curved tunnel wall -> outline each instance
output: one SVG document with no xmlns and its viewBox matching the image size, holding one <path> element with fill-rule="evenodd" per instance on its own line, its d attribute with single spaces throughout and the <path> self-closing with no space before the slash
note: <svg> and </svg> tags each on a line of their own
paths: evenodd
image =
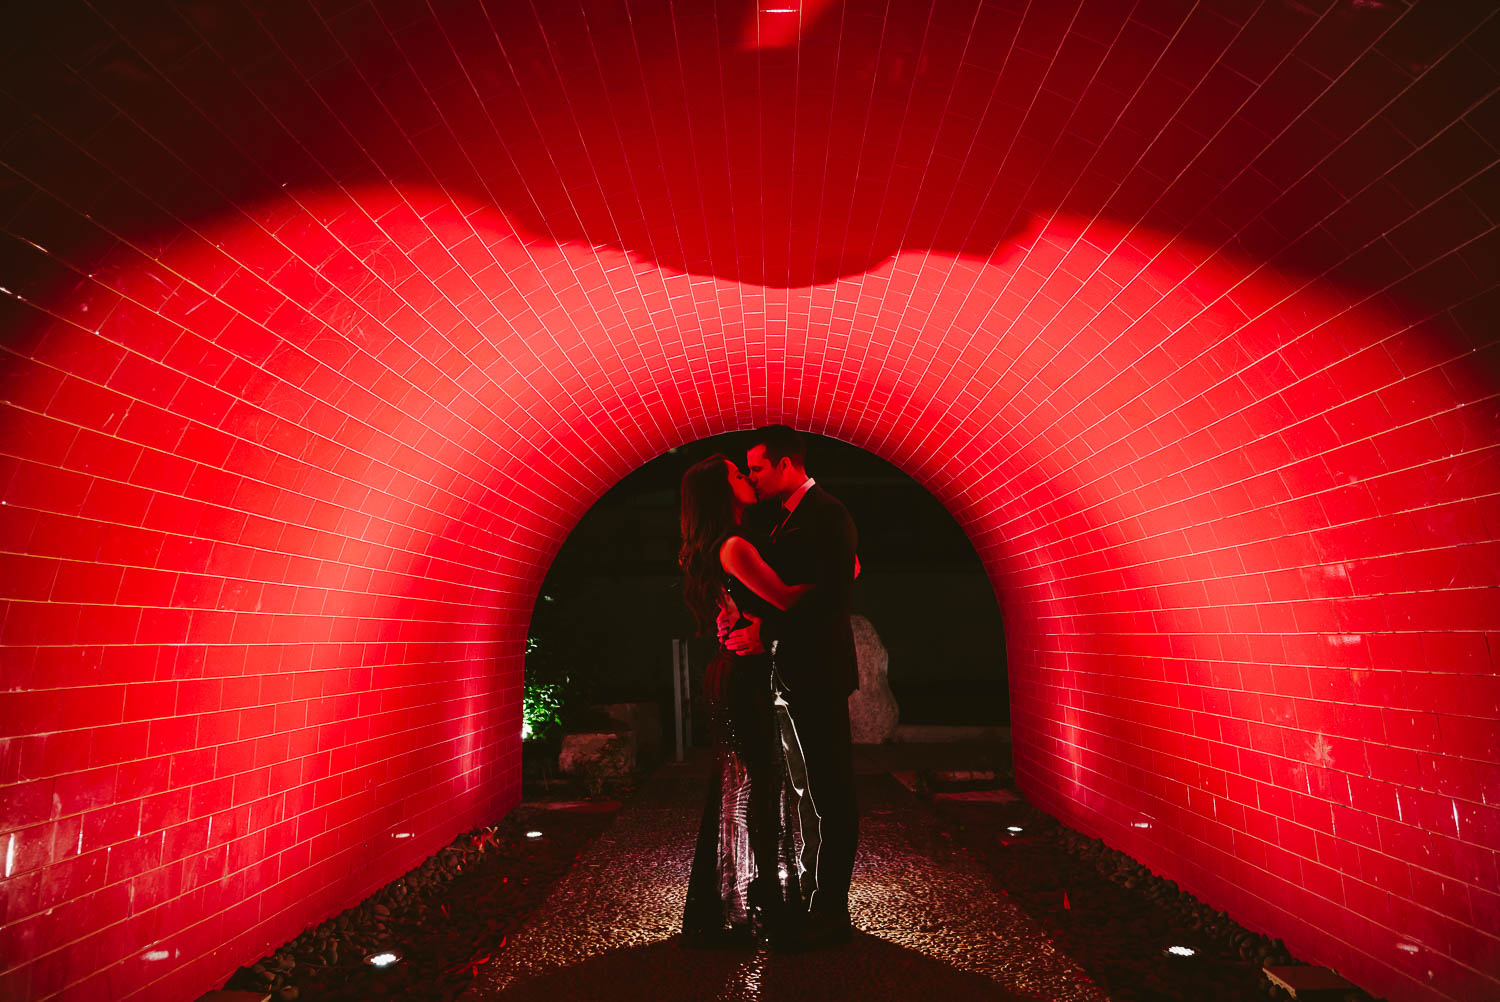
<svg viewBox="0 0 1500 1002">
<path fill-rule="evenodd" d="M 897 463 L 949 505 L 984 558 L 1005 611 L 1018 779 L 1034 801 L 1391 999 L 1476 998 L 1500 988 L 1500 814 L 1496 468 L 1495 17 L 1460 4 L 976 5 L 810 5 L 788 17 L 741 7 L 523 12 L 480 5 L 205 5 L 151 11 L 101 4 L 54 13 L 14 34 L 3 81 L 4 362 L 0 752 L 6 997 L 190 998 L 518 799 L 520 674 L 529 609 L 551 555 L 591 501 L 632 468 L 680 442 L 778 419 L 850 441 Z"/>
</svg>

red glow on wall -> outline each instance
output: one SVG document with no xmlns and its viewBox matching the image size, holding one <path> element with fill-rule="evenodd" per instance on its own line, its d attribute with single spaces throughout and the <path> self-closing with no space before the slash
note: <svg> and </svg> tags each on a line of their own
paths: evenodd
<svg viewBox="0 0 1500 1002">
<path fill-rule="evenodd" d="M 530 605 L 553 552 L 591 501 L 633 468 L 683 441 L 778 419 L 853 442 L 894 461 L 944 500 L 982 554 L 1006 615 L 1018 773 L 1029 797 L 1313 959 L 1394 999 L 1456 999 L 1500 991 L 1500 817 L 1497 394 L 1493 18 L 1439 3 L 1264 5 L 1251 12 L 1112 5 L 800 5 L 797 35 L 760 49 L 742 44 L 759 7 L 567 10 L 379 3 L 36 11 L 6 61 L 1 161 L 0 680 L 1 996 L 23 998 L 187 998 L 411 866 L 464 827 L 503 813 L 519 796 L 519 679 Z"/>
</svg>

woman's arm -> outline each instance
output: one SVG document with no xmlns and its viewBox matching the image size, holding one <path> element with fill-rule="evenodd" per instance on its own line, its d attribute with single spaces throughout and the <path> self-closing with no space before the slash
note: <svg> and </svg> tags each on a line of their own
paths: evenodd
<svg viewBox="0 0 1500 1002">
<path fill-rule="evenodd" d="M 738 536 L 730 536 L 721 547 L 720 560 L 724 569 L 742 582 L 753 592 L 783 612 L 794 604 L 811 589 L 812 585 L 787 585 L 764 560 L 757 549 L 747 540 Z"/>
</svg>

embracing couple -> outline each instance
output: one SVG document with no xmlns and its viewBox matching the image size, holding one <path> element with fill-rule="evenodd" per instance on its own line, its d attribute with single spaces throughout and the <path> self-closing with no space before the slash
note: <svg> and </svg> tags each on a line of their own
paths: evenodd
<svg viewBox="0 0 1500 1002">
<path fill-rule="evenodd" d="M 858 673 L 850 619 L 852 584 L 858 572 L 856 527 L 842 504 L 806 474 L 804 440 L 790 427 L 776 424 L 751 434 L 743 468 L 725 455 L 713 455 L 690 468 L 682 479 L 681 514 L 684 595 L 703 632 L 714 628 L 721 644 L 703 679 L 716 758 L 691 872 L 684 922 L 684 945 L 710 947 L 762 942 L 776 950 L 811 950 L 850 938 L 848 899 L 857 838 L 848 696 L 857 686 Z"/>
</svg>

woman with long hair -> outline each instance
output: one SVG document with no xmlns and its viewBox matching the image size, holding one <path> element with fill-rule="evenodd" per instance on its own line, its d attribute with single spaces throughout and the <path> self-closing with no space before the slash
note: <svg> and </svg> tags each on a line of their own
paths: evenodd
<svg viewBox="0 0 1500 1002">
<path fill-rule="evenodd" d="M 771 661 L 769 653 L 737 653 L 721 648 L 705 670 L 704 689 L 716 757 L 693 863 L 684 918 L 684 944 L 692 946 L 748 945 L 757 933 L 774 937 L 776 920 L 798 883 L 785 877 L 793 863 L 790 828 L 784 824 L 784 770 L 776 730 L 770 683 Z M 746 535 L 745 514 L 757 499 L 745 475 L 726 457 L 717 453 L 695 464 L 684 474 L 681 487 L 682 545 L 678 561 L 684 572 L 684 596 L 702 634 L 716 629 L 721 621 L 737 629 L 791 607 L 811 586 L 785 584 Z"/>
</svg>

